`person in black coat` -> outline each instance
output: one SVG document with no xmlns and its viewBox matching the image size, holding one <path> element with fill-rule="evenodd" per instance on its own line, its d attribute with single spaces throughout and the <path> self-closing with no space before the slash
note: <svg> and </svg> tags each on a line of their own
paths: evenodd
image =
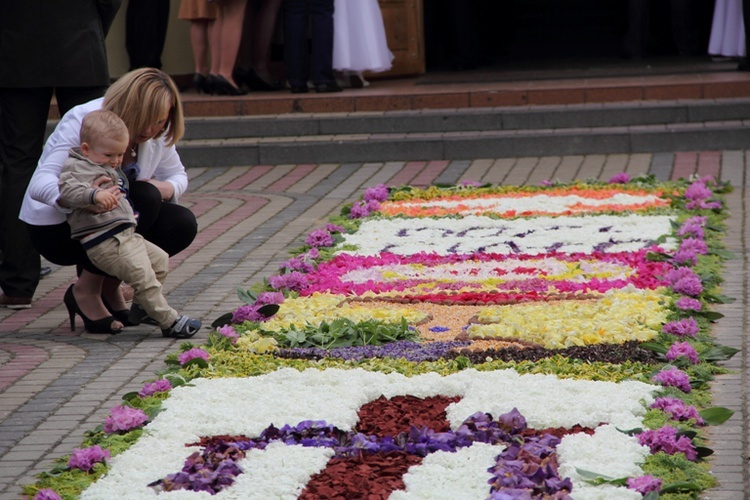
<svg viewBox="0 0 750 500">
<path fill-rule="evenodd" d="M 125 38 L 125 44 L 128 55 L 131 70 L 144 67 L 150 67 L 161 69 L 162 65 L 161 58 L 166 39 L 169 18 L 170 6 L 170 0 L 129 0 L 126 12 Z"/>
<path fill-rule="evenodd" d="M 40 257 L 32 245 L 25 226 L 18 218 L 21 202 L 42 151 L 51 100 L 54 93 L 61 115 L 77 105 L 102 96 L 110 82 L 105 43 L 105 38 L 121 4 L 121 0 L 69 0 L 63 1 L 24 0 L 0 2 L 0 167 L 0 289 L 0 306 L 15 309 L 28 308 L 39 281 Z"/>
<path fill-rule="evenodd" d="M 748 33 L 748 28 L 750 25 L 750 0 L 742 0 L 742 4 L 743 20 L 746 34 L 745 39 L 746 52 L 745 58 L 741 60 L 739 64 L 737 69 L 740 71 L 750 71 L 750 33 Z"/>
<path fill-rule="evenodd" d="M 333 72 L 333 49 L 334 29 L 333 24 L 334 0 L 286 0 L 285 5 L 284 49 L 286 74 L 292 93 L 304 93 L 308 91 L 307 82 L 311 79 L 318 93 L 338 92 L 343 89 L 337 84 Z M 312 34 L 311 55 L 308 46 L 308 20 L 311 20 Z"/>
</svg>

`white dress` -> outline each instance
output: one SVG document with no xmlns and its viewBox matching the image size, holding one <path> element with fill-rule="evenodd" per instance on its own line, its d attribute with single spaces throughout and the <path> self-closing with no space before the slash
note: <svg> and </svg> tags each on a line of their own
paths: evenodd
<svg viewBox="0 0 750 500">
<path fill-rule="evenodd" d="M 708 53 L 711 55 L 731 57 L 742 57 L 746 55 L 745 42 L 745 32 L 743 24 L 742 9 L 742 0 L 716 0 L 709 43 Z"/>
<path fill-rule="evenodd" d="M 391 68 L 391 63 L 394 57 L 388 48 L 384 24 L 379 5 L 377 0 L 335 0 L 334 7 L 334 34 L 333 69 L 339 71 L 363 72 L 361 71 L 380 72 L 385 71 Z"/>
</svg>

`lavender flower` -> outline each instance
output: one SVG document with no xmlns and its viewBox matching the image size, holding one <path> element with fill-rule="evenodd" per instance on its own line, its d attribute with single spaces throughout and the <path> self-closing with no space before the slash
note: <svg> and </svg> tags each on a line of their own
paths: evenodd
<svg viewBox="0 0 750 500">
<path fill-rule="evenodd" d="M 363 197 L 364 201 L 368 202 L 372 200 L 379 202 L 382 202 L 388 199 L 389 194 L 389 190 L 387 186 L 383 184 L 379 184 L 365 190 Z"/>
<path fill-rule="evenodd" d="M 703 290 L 703 286 L 699 277 L 685 277 L 675 282 L 672 286 L 673 291 L 676 293 L 694 297 L 699 296 Z"/>
<path fill-rule="evenodd" d="M 272 304 L 282 304 L 285 299 L 283 293 L 279 292 L 263 292 L 258 295 L 254 305 L 262 306 Z"/>
<path fill-rule="evenodd" d="M 63 500 L 54 490 L 47 488 L 43 489 L 40 489 L 33 498 L 33 500 Z"/>
<path fill-rule="evenodd" d="M 552 181 L 545 179 L 541 181 L 540 181 L 539 185 L 545 187 L 549 187 L 554 185 L 554 183 Z"/>
<path fill-rule="evenodd" d="M 657 478 L 651 475 L 645 475 L 643 476 L 628 478 L 627 483 L 628 488 L 636 491 L 644 496 L 651 492 L 658 492 L 661 490 L 662 482 L 662 478 Z"/>
<path fill-rule="evenodd" d="M 694 216 L 684 221 L 677 234 L 682 237 L 691 236 L 696 238 L 703 239 L 705 236 L 704 228 L 707 222 L 707 217 L 703 216 Z"/>
<path fill-rule="evenodd" d="M 697 254 L 694 250 L 685 248 L 679 248 L 677 252 L 674 255 L 673 259 L 677 264 L 686 265 L 691 265 L 693 266 L 697 264 Z"/>
<path fill-rule="evenodd" d="M 629 182 L 630 182 L 630 175 L 627 173 L 624 172 L 616 174 L 609 179 L 608 183 L 611 184 L 625 184 Z"/>
<path fill-rule="evenodd" d="M 88 448 L 75 448 L 67 464 L 69 468 L 76 468 L 87 472 L 91 471 L 96 463 L 104 462 L 110 458 L 110 452 L 101 448 L 100 446 L 96 445 Z"/>
<path fill-rule="evenodd" d="M 677 321 L 673 321 L 665 324 L 662 330 L 665 333 L 681 337 L 695 337 L 699 331 L 698 325 L 693 317 L 689 317 Z"/>
<path fill-rule="evenodd" d="M 304 348 L 282 349 L 275 353 L 276 357 L 291 358 L 314 359 L 332 358 L 357 361 L 370 358 L 383 358 L 387 357 L 400 358 L 413 362 L 434 361 L 443 358 L 448 351 L 468 346 L 471 342 L 461 341 L 438 341 L 422 343 L 404 340 L 390 342 L 381 346 L 357 346 L 333 348 L 329 350 L 317 348 Z"/>
<path fill-rule="evenodd" d="M 239 335 L 231 325 L 224 325 L 216 329 L 219 334 L 229 339 L 233 345 L 239 337 Z"/>
<path fill-rule="evenodd" d="M 708 250 L 707 245 L 704 240 L 697 238 L 689 237 L 682 240 L 680 244 L 680 250 L 688 249 L 693 251 L 698 254 L 706 254 Z"/>
<path fill-rule="evenodd" d="M 110 434 L 118 432 L 126 432 L 136 428 L 142 427 L 148 420 L 148 416 L 140 409 L 127 406 L 115 406 L 110 411 L 110 416 L 106 417 L 103 429 L 105 433 Z"/>
<path fill-rule="evenodd" d="M 668 270 L 664 275 L 664 279 L 671 284 L 673 284 L 683 279 L 690 278 L 690 279 L 695 278 L 700 279 L 698 275 L 691 269 L 686 267 L 679 267 L 672 269 Z"/>
<path fill-rule="evenodd" d="M 141 397 L 148 397 L 160 392 L 166 392 L 172 389 L 172 386 L 169 380 L 165 379 L 159 379 L 159 380 L 152 382 L 144 384 L 144 385 L 138 394 Z"/>
<path fill-rule="evenodd" d="M 693 461 L 697 460 L 697 451 L 688 437 L 683 435 L 678 437 L 678 430 L 670 426 L 665 426 L 656 430 L 647 430 L 638 435 L 639 443 L 644 446 L 648 446 L 652 453 L 663 452 L 669 455 L 672 455 L 679 452 L 684 453 L 687 459 Z"/>
<path fill-rule="evenodd" d="M 295 271 L 288 274 L 269 277 L 269 283 L 271 287 L 277 290 L 287 289 L 293 291 L 300 291 L 308 286 L 308 278 L 300 272 Z"/>
<path fill-rule="evenodd" d="M 665 386 L 673 386 L 686 393 L 691 392 L 690 380 L 687 374 L 675 367 L 670 367 L 672 368 L 662 370 L 652 378 L 652 380 Z"/>
<path fill-rule="evenodd" d="M 279 266 L 281 270 L 296 271 L 300 271 L 304 273 L 312 273 L 315 269 L 314 265 L 308 262 L 303 259 L 298 257 L 294 257 L 283 263 Z"/>
<path fill-rule="evenodd" d="M 370 212 L 367 207 L 367 202 L 362 201 L 360 202 L 355 202 L 352 206 L 350 210 L 350 218 L 355 219 L 363 218 L 368 216 Z"/>
<path fill-rule="evenodd" d="M 702 180 L 698 180 L 693 183 L 686 189 L 685 194 L 685 198 L 691 201 L 695 201 L 704 200 L 710 199 L 713 194 L 710 188 L 708 188 Z"/>
<path fill-rule="evenodd" d="M 233 312 L 232 319 L 232 324 L 240 324 L 246 321 L 255 322 L 259 322 L 263 321 L 267 318 L 258 312 L 258 307 L 254 304 L 248 304 L 241 306 Z"/>
<path fill-rule="evenodd" d="M 676 301 L 676 307 L 682 310 L 687 310 L 700 311 L 702 308 L 702 304 L 699 300 L 688 297 L 682 297 Z"/>
<path fill-rule="evenodd" d="M 331 233 L 337 232 L 342 233 L 346 232 L 345 231 L 343 227 L 339 225 L 338 225 L 330 223 L 326 224 L 325 229 Z"/>
<path fill-rule="evenodd" d="M 334 243 L 333 237 L 331 235 L 326 229 L 318 229 L 311 232 L 306 239 L 305 242 L 308 246 L 317 248 L 324 247 L 331 247 Z"/>
<path fill-rule="evenodd" d="M 476 181 L 470 180 L 464 180 L 460 182 L 460 186 L 463 187 L 478 187 L 482 186 L 482 183 Z"/>
<path fill-rule="evenodd" d="M 380 202 L 376 200 L 371 200 L 367 202 L 366 207 L 369 213 L 375 212 L 379 210 L 380 208 Z"/>
<path fill-rule="evenodd" d="M 684 402 L 678 398 L 662 397 L 657 399 L 649 408 L 662 410 L 670 415 L 671 419 L 679 421 L 686 421 L 692 419 L 694 419 L 698 425 L 704 425 L 704 421 L 695 407 L 691 405 L 689 406 Z"/>
<path fill-rule="evenodd" d="M 685 207 L 689 210 L 702 209 L 720 209 L 722 205 L 721 206 L 721 202 L 717 201 L 706 202 L 705 200 L 696 200 L 688 203 Z"/>
<path fill-rule="evenodd" d="M 193 348 L 181 353 L 178 357 L 179 364 L 183 366 L 190 361 L 198 358 L 206 360 L 204 361 L 209 361 L 210 357 L 209 353 L 203 349 L 197 348 Z"/>
<path fill-rule="evenodd" d="M 677 342 L 672 344 L 665 356 L 667 360 L 672 361 L 676 360 L 678 358 L 683 357 L 693 364 L 698 364 L 699 360 L 698 355 L 694 348 L 687 342 Z"/>
</svg>

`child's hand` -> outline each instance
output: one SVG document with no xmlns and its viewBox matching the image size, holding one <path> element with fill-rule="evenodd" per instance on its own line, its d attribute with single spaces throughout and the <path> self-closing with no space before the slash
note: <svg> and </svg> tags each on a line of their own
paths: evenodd
<svg viewBox="0 0 750 500">
<path fill-rule="evenodd" d="M 118 202 L 119 196 L 109 190 L 97 190 L 94 195 L 94 203 L 97 208 L 100 209 L 100 212 L 109 211 L 113 209 L 117 206 Z"/>
</svg>

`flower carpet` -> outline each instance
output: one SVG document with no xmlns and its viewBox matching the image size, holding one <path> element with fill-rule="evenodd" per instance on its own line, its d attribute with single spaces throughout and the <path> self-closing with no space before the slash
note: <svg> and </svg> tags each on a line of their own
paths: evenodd
<svg viewBox="0 0 750 500">
<path fill-rule="evenodd" d="M 372 186 L 324 227 L 314 230 L 274 275 L 236 293 L 243 304 L 217 319 L 204 343 L 185 342 L 165 360 L 167 368 L 113 409 L 102 425 L 88 432 L 80 448 L 24 490 L 29 498 L 302 499 L 337 498 L 398 499 L 585 499 L 694 498 L 713 484 L 704 427 L 723 423 L 732 412 L 711 406 L 709 382 L 734 351 L 713 342 L 710 325 L 722 317 L 710 305 L 731 300 L 720 293 L 722 261 L 732 256 L 722 247 L 724 209 L 721 195 L 732 188 L 706 177 L 659 184 L 652 178 L 620 174 L 607 183 L 593 181 L 528 187 L 465 184 L 430 188 Z"/>
</svg>

